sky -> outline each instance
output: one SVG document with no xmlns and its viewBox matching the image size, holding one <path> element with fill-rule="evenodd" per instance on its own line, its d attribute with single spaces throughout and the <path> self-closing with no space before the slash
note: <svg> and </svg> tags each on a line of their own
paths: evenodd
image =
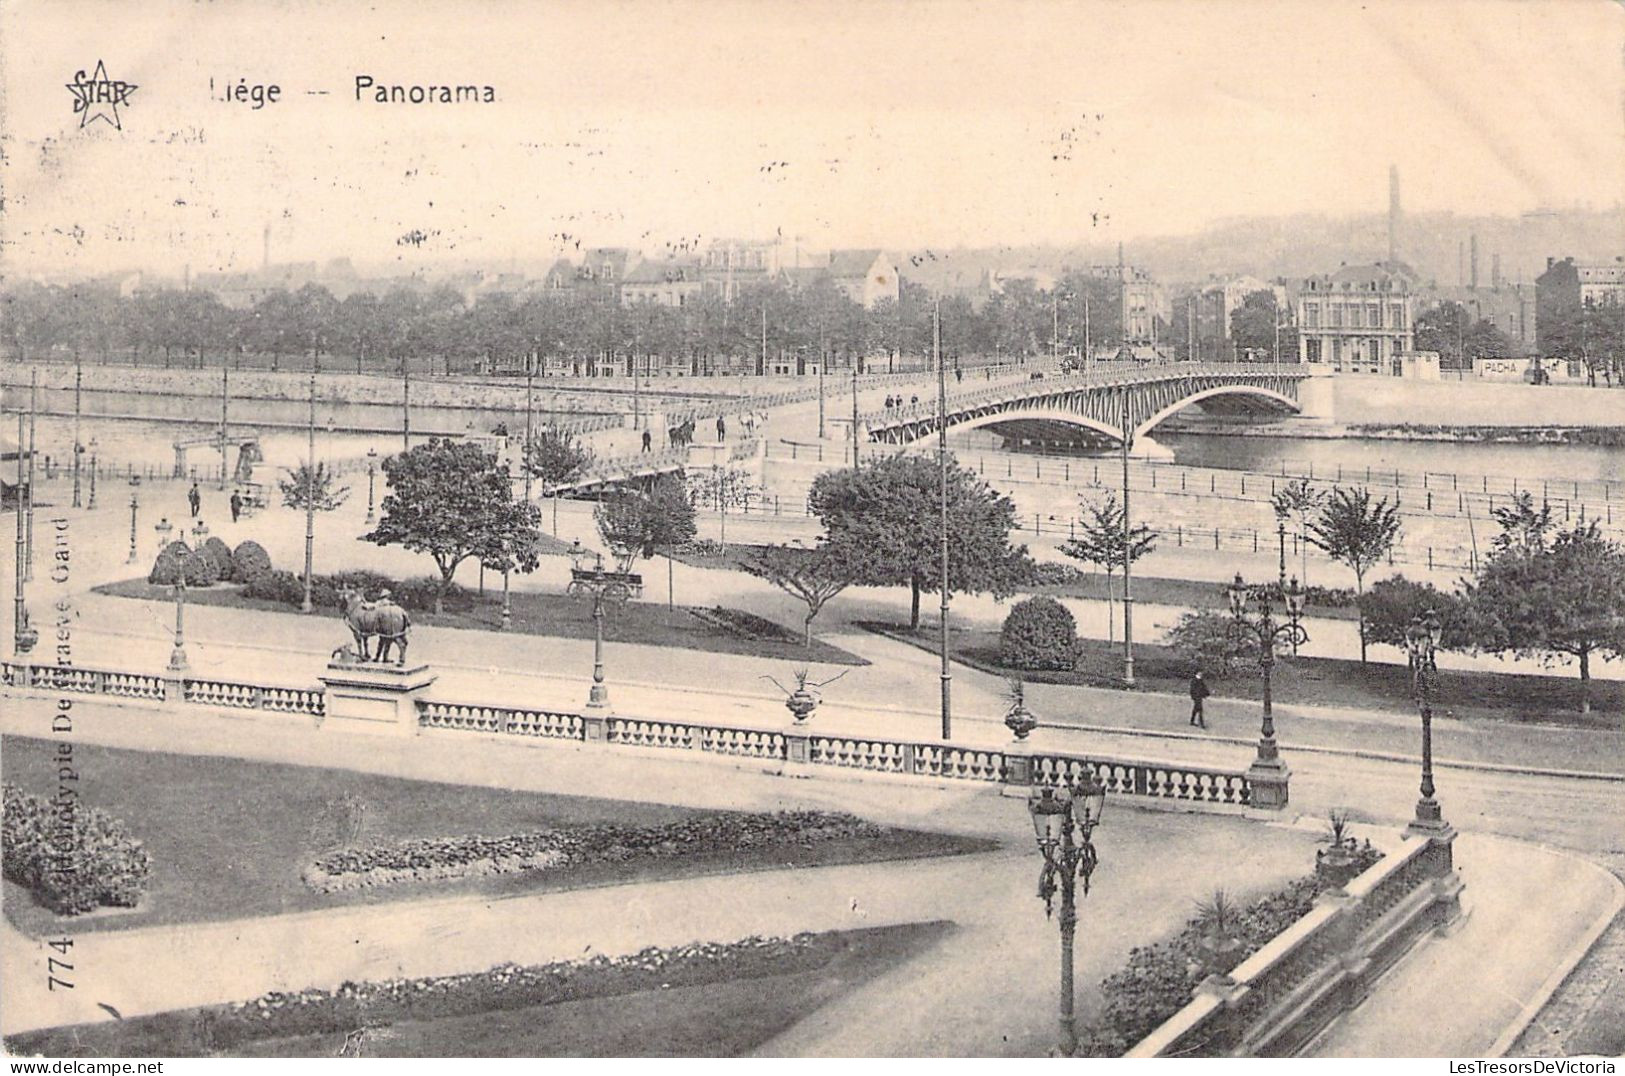
<svg viewBox="0 0 1625 1076">
<path fill-rule="evenodd" d="M 1608 0 L 1340 2 L 1251 0 L 1101 2 L 750 0 L 368 3 L 237 0 L 230 4 L 14 0 L 0 8 L 3 153 L 0 271 L 89 275 L 134 267 L 167 274 L 257 268 L 268 224 L 273 262 L 349 257 L 360 267 L 405 272 L 446 263 L 544 259 L 582 245 L 631 245 L 652 253 L 721 237 L 782 237 L 786 246 L 919 248 L 1097 242 L 1192 233 L 1226 218 L 1385 211 L 1389 165 L 1399 166 L 1406 211 L 1513 215 L 1539 207 L 1617 205 L 1625 172 L 1625 8 Z M 358 74 L 385 85 L 491 85 L 494 103 L 380 104 L 354 90 Z M 135 84 L 114 128 L 98 110 L 76 114 L 70 83 L 102 61 L 108 77 Z M 281 86 L 280 100 L 262 108 L 220 98 L 237 81 Z"/>
</svg>

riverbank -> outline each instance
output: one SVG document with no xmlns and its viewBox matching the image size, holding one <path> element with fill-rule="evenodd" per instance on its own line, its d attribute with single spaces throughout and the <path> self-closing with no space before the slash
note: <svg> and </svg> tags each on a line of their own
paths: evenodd
<svg viewBox="0 0 1625 1076">
<path fill-rule="evenodd" d="M 1360 423 L 1349 425 L 1330 425 L 1319 420 L 1290 418 L 1266 424 L 1244 424 L 1224 422 L 1189 422 L 1169 425 L 1178 435 L 1325 440 L 1409 441 L 1502 445 L 1573 445 L 1595 447 L 1625 447 L 1625 426 L 1562 425 L 1512 426 Z"/>
</svg>

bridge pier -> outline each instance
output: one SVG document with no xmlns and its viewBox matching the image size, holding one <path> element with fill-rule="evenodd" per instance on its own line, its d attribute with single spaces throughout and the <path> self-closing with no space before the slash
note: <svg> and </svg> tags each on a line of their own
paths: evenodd
<svg viewBox="0 0 1625 1076">
<path fill-rule="evenodd" d="M 1335 396 L 1334 388 L 1335 378 L 1331 371 L 1311 365 L 1304 368 L 1310 374 L 1299 382 L 1298 391 L 1301 417 L 1326 423 L 1334 423 L 1336 419 Z"/>
</svg>

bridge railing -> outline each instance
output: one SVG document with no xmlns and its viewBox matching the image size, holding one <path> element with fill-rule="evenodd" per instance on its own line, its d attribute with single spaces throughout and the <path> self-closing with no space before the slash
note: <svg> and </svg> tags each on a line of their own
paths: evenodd
<svg viewBox="0 0 1625 1076">
<path fill-rule="evenodd" d="M 1310 375 L 1296 364 L 1199 364 L 1172 363 L 1050 375 L 1045 378 L 947 394 L 950 411 L 965 407 L 1032 398 L 1080 388 L 1102 388 L 1211 376 L 1242 377 L 1277 376 L 1299 379 Z M 935 398 L 887 410 L 873 410 L 859 415 L 859 423 L 868 427 L 887 426 L 935 418 L 937 411 Z"/>
</svg>

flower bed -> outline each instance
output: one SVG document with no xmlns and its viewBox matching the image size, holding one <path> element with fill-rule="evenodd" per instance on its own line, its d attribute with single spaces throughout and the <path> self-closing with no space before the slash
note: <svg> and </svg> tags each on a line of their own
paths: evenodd
<svg viewBox="0 0 1625 1076">
<path fill-rule="evenodd" d="M 498 837 L 473 836 L 408 840 L 385 845 L 334 851 L 318 857 L 301 875 L 309 887 L 325 892 L 410 882 L 442 880 L 536 870 L 561 869 L 593 863 L 614 863 L 643 858 L 666 858 L 789 845 L 809 846 L 823 841 L 882 836 L 884 828 L 849 814 L 817 811 L 793 811 L 768 814 L 715 813 L 658 826 L 634 826 L 606 823 Z"/>
<path fill-rule="evenodd" d="M 75 799 L 59 805 L 6 784 L 3 789 L 3 877 L 29 889 L 42 904 L 60 915 L 79 915 L 103 906 L 134 907 L 139 901 L 150 871 L 150 860 L 141 842 L 130 836 L 119 821 L 101 810 L 85 807 Z"/>
<path fill-rule="evenodd" d="M 1096 1056 L 1120 1056 L 1190 1002 L 1194 991 L 1212 969 L 1227 973 L 1307 914 L 1325 887 L 1315 875 L 1297 879 L 1244 907 L 1239 914 L 1234 935 L 1243 943 L 1227 957 L 1225 968 L 1206 967 L 1202 925 L 1193 918 L 1173 939 L 1131 950 L 1125 967 L 1101 981 L 1102 1007 L 1098 1020 L 1089 1031 L 1089 1052 Z M 1368 844 L 1359 850 L 1361 872 L 1377 862 L 1383 855 Z"/>
<path fill-rule="evenodd" d="M 695 943 L 667 948 L 648 948 L 628 956 L 602 956 L 530 966 L 505 964 L 480 972 L 431 977 L 343 983 L 337 988 L 268 993 L 249 1001 L 78 1027 L 55 1028 L 9 1036 L 5 1042 L 11 1053 L 77 1056 L 82 1040 L 118 1048 L 115 1056 L 184 1056 L 229 1054 L 254 1042 L 297 1036 L 351 1032 L 416 1020 L 435 1020 L 494 1011 L 510 1011 L 564 1002 L 733 979 L 763 978 L 818 967 L 830 960 L 845 942 L 839 935 L 800 934 L 789 938 L 752 937 L 729 943 Z"/>
</svg>

